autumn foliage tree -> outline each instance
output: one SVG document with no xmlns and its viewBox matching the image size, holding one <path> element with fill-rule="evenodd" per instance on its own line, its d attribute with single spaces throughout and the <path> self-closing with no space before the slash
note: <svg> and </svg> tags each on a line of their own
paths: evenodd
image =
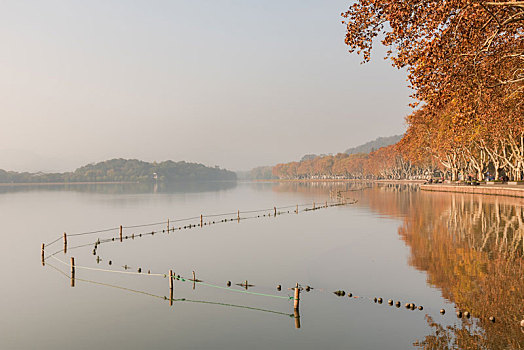
<svg viewBox="0 0 524 350">
<path fill-rule="evenodd" d="M 334 156 L 321 156 L 311 159 L 307 159 L 297 162 L 278 164 L 273 168 L 273 175 L 282 179 L 398 179 L 418 178 L 431 173 L 427 168 L 416 167 L 405 157 L 401 153 L 398 145 L 390 145 L 392 146 L 383 147 L 368 154 L 350 154 L 340 153 Z"/>
<path fill-rule="evenodd" d="M 524 176 L 524 114 L 523 107 L 524 95 L 524 1 L 506 1 L 464 0 L 438 1 L 412 0 L 395 1 L 383 0 L 358 0 L 342 15 L 347 29 L 345 41 L 350 51 L 361 54 L 365 63 L 370 60 L 373 46 L 378 40 L 389 49 L 387 54 L 396 68 L 406 68 L 415 101 L 412 106 L 418 109 L 407 118 L 408 130 L 402 144 L 403 153 L 414 163 L 431 163 L 436 160 L 449 171 L 451 179 L 456 180 L 459 173 L 473 173 L 480 180 L 491 163 L 497 178 L 501 169 L 512 178 L 519 180 Z M 421 155 L 412 150 L 422 150 Z"/>
</svg>

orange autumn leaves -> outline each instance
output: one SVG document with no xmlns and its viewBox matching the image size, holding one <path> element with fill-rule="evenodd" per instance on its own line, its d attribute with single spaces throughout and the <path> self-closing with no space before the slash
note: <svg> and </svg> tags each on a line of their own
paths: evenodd
<svg viewBox="0 0 524 350">
<path fill-rule="evenodd" d="M 512 1 L 459 0 L 441 1 L 411 0 L 394 1 L 388 0 L 357 0 L 342 15 L 346 30 L 345 42 L 350 51 L 362 55 L 364 62 L 370 61 L 373 45 L 380 43 L 388 48 L 387 56 L 395 67 L 406 69 L 412 92 L 414 112 L 406 118 L 408 129 L 403 139 L 396 145 L 381 149 L 368 155 L 344 155 L 328 156 L 308 161 L 279 164 L 273 170 L 274 175 L 284 178 L 381 178 L 388 179 L 428 177 L 440 170 L 445 177 L 453 181 L 471 177 L 481 180 L 504 177 L 513 180 L 524 180 L 524 0 Z"/>
<path fill-rule="evenodd" d="M 524 176 L 524 39 L 524 1 L 506 1 L 458 0 L 444 1 L 406 0 L 400 1 L 378 0 L 359 0 L 353 4 L 342 14 L 346 28 L 345 40 L 350 52 L 361 54 L 365 62 L 370 60 L 373 46 L 378 41 L 389 48 L 387 55 L 395 67 L 407 69 L 409 83 L 413 89 L 414 106 L 419 108 L 407 118 L 408 128 L 406 136 L 399 146 L 403 156 L 413 163 L 437 161 L 447 172 L 452 180 L 456 180 L 459 173 L 472 173 L 481 181 L 490 164 L 497 178 L 501 169 L 510 179 L 521 180 Z"/>
<path fill-rule="evenodd" d="M 320 156 L 313 159 L 307 159 L 300 162 L 294 162 L 281 164 L 277 164 L 273 169 L 273 175 L 283 179 L 298 179 L 351 178 L 355 179 L 378 178 L 401 179 L 414 174 L 415 169 L 410 162 L 405 160 L 401 155 L 396 144 L 391 146 L 383 147 L 369 154 L 350 154 L 340 153 L 334 156 Z"/>
</svg>

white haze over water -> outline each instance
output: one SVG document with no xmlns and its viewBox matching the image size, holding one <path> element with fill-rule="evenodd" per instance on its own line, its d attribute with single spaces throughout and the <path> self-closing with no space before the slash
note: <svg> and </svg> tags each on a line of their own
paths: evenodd
<svg viewBox="0 0 524 350">
<path fill-rule="evenodd" d="M 340 15 L 352 2 L 339 0 L 241 1 L 37 1 L 13 0 L 0 3 L 0 169 L 55 171 L 71 170 L 86 163 L 118 157 L 151 160 L 185 160 L 237 170 L 295 160 L 308 153 L 336 153 L 381 136 L 404 133 L 410 93 L 404 72 L 394 69 L 382 57 L 383 49 L 378 51 L 372 63 L 360 66 L 360 57 L 348 53 L 344 41 L 345 28 L 341 23 Z"/>
</svg>

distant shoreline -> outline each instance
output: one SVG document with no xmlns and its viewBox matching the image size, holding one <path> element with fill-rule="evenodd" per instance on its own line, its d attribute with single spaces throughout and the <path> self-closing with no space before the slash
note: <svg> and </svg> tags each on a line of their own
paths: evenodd
<svg viewBox="0 0 524 350">
<path fill-rule="evenodd" d="M 389 183 L 404 184 L 402 183 L 409 184 L 422 184 L 428 181 L 424 180 L 375 180 L 353 179 L 260 179 L 252 181 L 259 182 L 302 182 L 306 183 L 311 182 L 356 182 L 363 183 L 361 182 L 372 183 Z"/>
</svg>

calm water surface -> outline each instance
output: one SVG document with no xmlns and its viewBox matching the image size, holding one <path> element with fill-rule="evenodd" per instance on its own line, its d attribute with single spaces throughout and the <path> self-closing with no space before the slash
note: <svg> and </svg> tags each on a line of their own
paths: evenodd
<svg viewBox="0 0 524 350">
<path fill-rule="evenodd" d="M 21 188 L 0 187 L 2 261 L 0 349 L 342 349 L 448 349 L 523 349 L 524 335 L 517 323 L 524 317 L 523 264 L 524 217 L 523 201 L 517 199 L 420 192 L 413 186 L 366 186 L 359 184 L 219 183 L 160 187 L 121 185 Z M 282 215 L 229 222 L 130 239 L 130 235 L 163 230 L 166 221 L 217 213 L 233 213 L 268 208 L 265 212 L 241 215 L 254 216 L 272 213 L 273 207 L 335 200 L 329 196 L 337 191 L 345 198 L 359 200 L 355 204 L 293 214 L 294 208 L 280 210 Z M 125 241 L 102 243 L 93 255 L 94 241 L 118 236 L 118 230 L 68 238 L 68 253 L 60 252 L 41 266 L 40 243 L 51 242 L 63 234 L 160 222 L 159 226 L 124 228 Z M 175 281 L 174 302 L 170 307 L 168 278 L 146 274 L 165 274 L 170 270 L 190 279 L 193 270 L 202 283 Z M 290 288 L 297 283 L 314 289 L 301 292 L 300 317 L 294 315 Z M 77 265 L 75 287 L 71 288 L 69 258 L 74 257 Z M 79 266 L 125 272 L 143 271 L 140 275 L 88 270 Z M 46 255 L 62 250 L 61 240 L 48 247 Z M 469 311 L 474 317 L 458 319 L 455 310 Z M 403 305 L 410 301 L 425 309 L 409 311 Z M 230 291 L 246 291 L 236 284 L 248 280 L 250 294 Z M 199 218 L 188 222 L 175 222 L 176 227 L 199 223 Z M 333 295 L 338 290 L 352 293 L 352 298 Z M 387 300 L 401 301 L 402 307 L 388 306 Z M 219 221 L 225 217 L 207 217 L 205 221 Z M 374 297 L 383 297 L 383 304 L 373 302 Z M 489 315 L 496 318 L 495 324 L 488 321 Z"/>
</svg>

